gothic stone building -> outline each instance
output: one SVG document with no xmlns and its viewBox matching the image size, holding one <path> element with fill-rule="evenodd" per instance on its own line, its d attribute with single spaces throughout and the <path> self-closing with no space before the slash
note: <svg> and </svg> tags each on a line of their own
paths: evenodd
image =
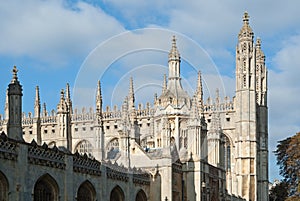
<svg viewBox="0 0 300 201">
<path fill-rule="evenodd" d="M 254 40 L 254 35 L 249 23 L 249 14 L 245 13 L 236 48 L 236 93 L 232 100 L 226 96 L 222 101 L 218 94 L 214 100 L 203 101 L 203 95 L 201 74 L 199 71 L 196 91 L 192 97 L 182 88 L 180 73 L 181 58 L 174 37 L 168 60 L 169 72 L 168 79 L 164 75 L 162 94 L 156 97 L 152 106 L 148 102 L 145 107 L 136 104 L 135 99 L 133 79 L 130 79 L 129 92 L 121 108 L 102 108 L 102 98 L 100 82 L 98 82 L 95 109 L 73 110 L 69 87 L 61 91 L 61 97 L 55 111 L 47 112 L 45 103 L 41 108 L 38 86 L 37 86 L 33 114 L 22 114 L 21 105 L 22 92 L 15 68 L 13 78 L 8 88 L 5 109 L 5 116 L 0 122 L 0 129 L 4 132 L 0 139 L 0 200 L 111 200 L 115 201 L 132 200 L 149 200 L 153 201 L 166 200 L 244 200 L 253 201 L 268 200 L 268 148 L 267 71 L 260 39 Z"/>
</svg>

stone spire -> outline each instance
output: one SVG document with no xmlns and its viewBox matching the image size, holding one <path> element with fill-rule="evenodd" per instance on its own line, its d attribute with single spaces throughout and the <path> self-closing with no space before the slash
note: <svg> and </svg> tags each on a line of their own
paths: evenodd
<svg viewBox="0 0 300 201">
<path fill-rule="evenodd" d="M 8 86 L 7 94 L 8 98 L 8 121 L 7 128 L 8 136 L 16 140 L 22 140 L 23 142 L 22 125 L 22 87 L 19 82 L 18 80 L 17 73 L 18 71 L 15 65 L 12 71 L 13 75 L 11 82 Z"/>
<path fill-rule="evenodd" d="M 180 55 L 176 45 L 176 38 L 177 37 L 173 36 L 172 41 L 172 47 L 169 54 L 169 61 L 179 61 L 180 63 Z"/>
<path fill-rule="evenodd" d="M 162 94 L 166 92 L 167 90 L 167 83 L 166 74 L 164 74 L 163 81 Z"/>
<path fill-rule="evenodd" d="M 217 87 L 216 91 L 216 95 L 215 100 L 217 105 L 221 104 L 220 103 L 220 97 L 219 90 Z"/>
<path fill-rule="evenodd" d="M 35 96 L 34 111 L 34 117 L 36 118 L 40 117 L 40 112 L 41 108 L 40 101 L 39 88 L 37 85 L 35 91 L 36 92 Z"/>
<path fill-rule="evenodd" d="M 66 85 L 66 103 L 68 108 L 66 109 L 68 109 L 70 114 L 74 113 L 73 112 L 72 107 L 72 103 L 70 95 L 70 87 L 68 82 Z"/>
<path fill-rule="evenodd" d="M 96 99 L 96 109 L 97 113 L 101 113 L 102 111 L 102 96 L 101 87 L 101 83 L 99 79 L 98 82 L 97 86 Z"/>
<path fill-rule="evenodd" d="M 203 107 L 203 94 L 202 79 L 201 73 L 199 70 L 198 75 L 197 85 L 196 92 L 197 104 L 198 107 L 201 108 Z"/>
<path fill-rule="evenodd" d="M 179 52 L 176 45 L 176 40 L 175 36 L 173 36 L 172 43 L 172 47 L 169 53 L 169 60 L 168 58 L 169 66 L 169 80 L 172 79 L 179 79 L 180 77 L 180 63 L 181 61 Z"/>
<path fill-rule="evenodd" d="M 43 111 L 42 112 L 44 117 L 48 116 L 48 115 L 46 107 L 46 103 L 43 103 Z"/>
<path fill-rule="evenodd" d="M 129 108 L 127 109 L 131 110 L 135 108 L 135 99 L 134 92 L 133 79 L 134 78 L 130 77 L 130 84 L 129 89 L 128 100 L 128 104 Z"/>
</svg>

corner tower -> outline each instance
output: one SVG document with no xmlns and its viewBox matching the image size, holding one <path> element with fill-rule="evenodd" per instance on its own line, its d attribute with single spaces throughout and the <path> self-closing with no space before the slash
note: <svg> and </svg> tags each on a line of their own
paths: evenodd
<svg viewBox="0 0 300 201">
<path fill-rule="evenodd" d="M 16 140 L 20 140 L 23 141 L 22 130 L 22 94 L 22 87 L 19 81 L 18 80 L 17 74 L 18 70 L 17 69 L 15 65 L 12 71 L 13 75 L 11 82 L 8 86 L 7 94 L 8 102 L 8 123 L 7 127 L 8 137 Z"/>
<path fill-rule="evenodd" d="M 245 12 L 243 18 L 243 25 L 238 35 L 238 43 L 236 49 L 236 91 L 235 106 L 236 110 L 235 123 L 236 131 L 235 140 L 236 144 L 235 169 L 237 182 L 236 193 L 247 200 L 268 200 L 267 186 L 261 184 L 268 180 L 267 171 L 267 152 L 266 136 L 267 130 L 267 121 L 266 110 L 261 110 L 259 106 L 263 103 L 266 107 L 266 87 L 264 61 L 264 56 L 260 48 L 260 39 L 255 46 L 253 39 L 255 38 L 253 32 L 249 24 L 249 16 L 247 12 Z M 264 154 L 262 154 L 261 148 L 263 144 L 264 150 Z M 264 133 L 264 140 L 262 140 L 262 135 L 259 133 Z M 262 165 L 264 162 L 264 168 Z"/>
</svg>

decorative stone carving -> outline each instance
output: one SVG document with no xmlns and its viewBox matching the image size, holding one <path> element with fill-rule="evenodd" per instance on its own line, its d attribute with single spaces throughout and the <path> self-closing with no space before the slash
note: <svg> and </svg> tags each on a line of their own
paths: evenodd
<svg viewBox="0 0 300 201">
<path fill-rule="evenodd" d="M 88 156 L 86 154 L 82 155 L 81 156 L 78 152 L 73 155 L 73 171 L 85 174 L 88 174 L 100 176 L 101 174 L 101 169 L 100 171 L 101 165 L 102 164 L 98 161 L 94 159 L 88 158 Z"/>
</svg>

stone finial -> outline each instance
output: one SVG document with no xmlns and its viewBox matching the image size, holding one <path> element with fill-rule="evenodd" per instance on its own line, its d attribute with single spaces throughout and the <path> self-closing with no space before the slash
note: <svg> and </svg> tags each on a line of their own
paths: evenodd
<svg viewBox="0 0 300 201">
<path fill-rule="evenodd" d="M 11 83 L 18 83 L 18 75 L 17 77 L 18 70 L 16 66 L 14 66 L 12 70 L 13 77 L 12 78 Z"/>
<path fill-rule="evenodd" d="M 172 41 L 172 47 L 169 54 L 169 61 L 172 60 L 179 60 L 180 62 L 180 55 L 176 45 L 176 38 L 177 37 L 173 36 Z"/>
<path fill-rule="evenodd" d="M 257 46 L 260 50 L 261 46 L 261 40 L 258 36 L 256 42 L 256 48 Z"/>
<path fill-rule="evenodd" d="M 64 89 L 61 89 L 60 95 L 61 94 L 60 98 L 61 100 L 65 100 L 65 94 L 64 96 L 65 92 L 64 94 Z"/>
<path fill-rule="evenodd" d="M 243 16 L 243 25 L 240 31 L 238 37 L 240 38 L 238 39 L 243 39 L 252 40 L 254 35 L 254 34 L 250 26 L 249 25 L 249 16 L 247 12 L 245 12 Z"/>
<path fill-rule="evenodd" d="M 243 17 L 243 21 L 245 24 L 249 24 L 249 20 L 250 16 L 249 16 L 247 11 L 245 11 Z"/>
</svg>

